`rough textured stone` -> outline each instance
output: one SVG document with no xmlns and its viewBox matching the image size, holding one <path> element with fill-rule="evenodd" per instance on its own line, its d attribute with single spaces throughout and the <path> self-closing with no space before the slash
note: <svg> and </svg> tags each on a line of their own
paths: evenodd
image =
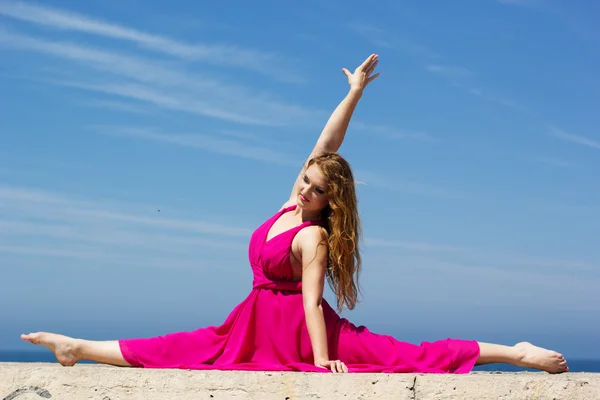
<svg viewBox="0 0 600 400">
<path fill-rule="evenodd" d="M 485 373 L 479 372 L 461 376 L 455 375 L 440 376 L 422 375 L 417 376 L 415 389 L 416 393 L 416 399 L 447 400 L 471 399 L 486 400 L 534 400 L 574 400 L 585 399 L 589 400 L 600 399 L 600 374 L 592 373 L 571 373 L 556 375 L 552 375 L 545 373 Z"/>
<path fill-rule="evenodd" d="M 58 364 L 44 363 L 0 363 L 0 400 L 51 399 L 63 400 L 68 399 L 108 400 L 129 399 L 159 400 L 178 399 L 226 400 L 231 399 L 291 400 L 312 399 L 387 399 L 391 400 L 456 399 L 507 399 L 549 399 L 587 400 L 600 399 L 600 374 L 573 373 L 558 375 L 542 373 L 476 373 L 465 375 L 366 374 L 331 374 L 166 370 L 125 368 L 87 364 L 80 364 L 74 367 L 62 367 Z"/>
</svg>

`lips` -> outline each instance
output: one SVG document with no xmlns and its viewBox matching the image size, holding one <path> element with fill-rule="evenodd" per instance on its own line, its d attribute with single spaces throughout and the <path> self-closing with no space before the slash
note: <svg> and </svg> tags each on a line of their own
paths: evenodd
<svg viewBox="0 0 600 400">
<path fill-rule="evenodd" d="M 306 203 L 310 201 L 306 198 L 306 197 L 301 194 L 299 196 L 302 201 Z"/>
</svg>

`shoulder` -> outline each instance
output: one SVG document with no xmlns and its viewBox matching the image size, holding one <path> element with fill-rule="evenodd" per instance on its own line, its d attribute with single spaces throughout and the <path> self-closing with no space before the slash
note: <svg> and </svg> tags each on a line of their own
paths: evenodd
<svg viewBox="0 0 600 400">
<path fill-rule="evenodd" d="M 310 225 L 300 230 L 297 234 L 298 244 L 301 250 L 304 249 L 308 250 L 311 249 L 316 249 L 320 244 L 327 245 L 324 241 L 327 237 L 327 232 L 325 228 L 321 226 L 317 225 Z"/>
</svg>

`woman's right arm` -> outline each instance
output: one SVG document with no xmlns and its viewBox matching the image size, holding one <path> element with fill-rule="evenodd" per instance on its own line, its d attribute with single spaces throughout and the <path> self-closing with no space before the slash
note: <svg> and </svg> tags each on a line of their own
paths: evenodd
<svg viewBox="0 0 600 400">
<path fill-rule="evenodd" d="M 366 86 L 380 75 L 379 73 L 372 75 L 378 63 L 378 55 L 372 54 L 359 66 L 355 69 L 354 73 L 350 73 L 346 68 L 341 69 L 347 77 L 350 88 L 348 93 L 332 113 L 297 178 L 289 198 L 288 202 L 294 202 L 297 194 L 298 188 L 302 178 L 302 174 L 307 162 L 316 154 L 324 152 L 337 152 L 343 141 L 352 116 Z"/>
</svg>

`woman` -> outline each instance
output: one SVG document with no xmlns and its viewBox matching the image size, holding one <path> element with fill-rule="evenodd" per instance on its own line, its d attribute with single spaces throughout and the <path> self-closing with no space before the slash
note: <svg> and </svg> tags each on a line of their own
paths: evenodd
<svg viewBox="0 0 600 400">
<path fill-rule="evenodd" d="M 372 333 L 364 326 L 358 327 L 338 315 L 322 297 L 326 278 L 335 292 L 338 310 L 344 307 L 355 308 L 358 290 L 357 281 L 361 260 L 358 246 L 360 225 L 353 174 L 348 163 L 336 153 L 341 145 L 354 110 L 366 86 L 380 75 L 373 73 L 378 63 L 378 55 L 371 55 L 352 73 L 343 68 L 350 86 L 349 93 L 332 114 L 307 161 L 297 178 L 289 198 L 278 212 L 262 224 L 250 238 L 249 257 L 254 277 L 252 290 L 246 299 L 233 309 L 222 325 L 202 328 L 189 332 L 179 332 L 156 337 L 113 341 L 88 341 L 45 332 L 22 335 L 23 340 L 48 347 L 62 365 L 70 366 L 83 359 L 112 365 L 154 368 L 336 372 L 377 372 L 466 373 L 471 371 L 474 365 L 499 362 L 540 369 L 553 373 L 568 371 L 567 364 L 561 354 L 522 342 L 512 347 L 464 340 L 449 339 L 418 345 L 401 342 L 390 336 Z"/>
</svg>

